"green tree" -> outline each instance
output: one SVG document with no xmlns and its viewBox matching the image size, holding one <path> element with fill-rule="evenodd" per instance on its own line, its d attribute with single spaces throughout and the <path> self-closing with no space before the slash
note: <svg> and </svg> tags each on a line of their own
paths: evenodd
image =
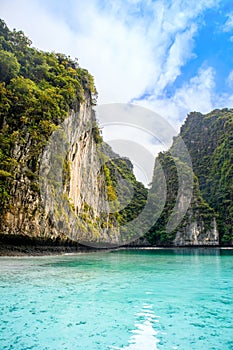
<svg viewBox="0 0 233 350">
<path fill-rule="evenodd" d="M 15 56 L 13 53 L 3 50 L 1 50 L 0 53 L 0 81 L 8 83 L 10 82 L 10 80 L 18 75 L 20 69 L 20 65 Z"/>
</svg>

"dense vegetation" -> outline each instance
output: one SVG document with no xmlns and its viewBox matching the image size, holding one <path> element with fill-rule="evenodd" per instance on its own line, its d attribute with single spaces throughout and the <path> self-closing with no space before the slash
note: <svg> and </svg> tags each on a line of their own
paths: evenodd
<svg viewBox="0 0 233 350">
<path fill-rule="evenodd" d="M 217 220 L 220 236 L 220 242 L 223 244 L 228 244 L 233 242 L 233 109 L 224 109 L 222 110 L 215 110 L 208 114 L 204 115 L 200 113 L 191 113 L 188 117 L 184 125 L 181 129 L 181 135 L 189 150 L 192 160 L 194 172 L 198 178 L 202 196 L 214 210 L 217 215 Z"/>
<path fill-rule="evenodd" d="M 220 236 L 220 244 L 233 244 L 233 110 L 229 109 L 216 110 L 206 115 L 194 112 L 189 114 L 181 130 L 180 134 L 187 147 L 191 157 L 194 175 L 194 179 L 193 198 L 191 203 L 192 215 L 199 217 L 205 224 L 206 228 L 208 228 L 214 215 L 216 217 Z M 158 159 L 163 168 L 166 177 L 167 189 L 167 200 L 163 211 L 160 217 L 156 223 L 150 230 L 147 235 L 149 242 L 153 244 L 163 244 L 167 245 L 172 244 L 177 231 L 188 223 L 189 210 L 181 223 L 174 232 L 166 232 L 166 225 L 174 207 L 177 195 L 178 185 L 176 166 L 173 158 L 169 152 L 159 154 Z M 171 149 L 176 148 L 176 139 Z M 158 176 L 155 170 L 154 176 Z"/>
<path fill-rule="evenodd" d="M 95 102 L 96 94 L 92 76 L 86 70 L 79 67 L 78 62 L 62 54 L 50 53 L 39 51 L 31 47 L 31 41 L 20 31 L 10 31 L 4 22 L 0 19 L 0 146 L 0 203 L 1 209 L 7 205 L 12 181 L 17 179 L 16 173 L 26 170 L 35 187 L 38 168 L 38 157 L 47 141 L 49 136 L 64 119 L 71 108 L 84 98 L 84 89 L 91 94 L 93 103 Z M 12 153 L 16 142 L 20 145 L 27 144 L 30 138 L 30 153 L 27 160 L 23 163 L 17 155 Z"/>
<path fill-rule="evenodd" d="M 134 221 L 143 210 L 146 204 L 148 195 L 148 191 L 141 182 L 138 182 L 133 172 L 133 166 L 130 160 L 125 157 L 121 157 L 113 151 L 109 145 L 104 142 L 97 127 L 94 132 L 94 136 L 98 147 L 99 157 L 102 163 L 101 172 L 104 174 L 107 190 L 108 199 L 112 214 L 112 219 L 116 220 L 119 226 L 122 241 L 127 242 L 131 241 L 133 236 L 134 237 L 138 235 L 134 232 L 141 228 L 134 226 L 132 231 L 127 224 Z M 102 220 L 102 225 L 106 223 Z"/>
<path fill-rule="evenodd" d="M 157 245 L 172 245 L 176 234 L 176 232 L 166 232 L 166 226 L 171 213 L 174 207 L 178 191 L 178 179 L 176 166 L 173 158 L 169 152 L 164 153 L 159 153 L 157 160 L 162 167 L 165 176 L 166 182 L 166 202 L 160 216 L 153 226 L 149 230 L 146 236 L 150 244 Z M 154 174 L 152 183 L 151 194 L 155 196 L 154 200 L 158 201 L 158 189 L 156 185 L 160 182 L 162 182 L 161 174 L 157 166 L 155 164 Z"/>
<path fill-rule="evenodd" d="M 63 54 L 43 52 L 31 47 L 31 41 L 20 31 L 10 31 L 4 22 L 0 20 L 0 157 L 0 211 L 3 219 L 4 211 L 15 205 L 14 188 L 13 184 L 18 182 L 25 183 L 25 176 L 29 180 L 30 188 L 37 198 L 39 194 L 39 184 L 38 177 L 40 156 L 50 136 L 66 118 L 71 110 L 79 111 L 80 102 L 90 99 L 92 104 L 96 103 L 97 94 L 92 76 L 84 69 L 80 68 L 78 62 Z M 102 164 L 101 172 L 105 179 L 108 198 L 112 207 L 112 212 L 108 218 L 106 214 L 93 220 L 92 210 L 85 202 L 83 210 L 80 214 L 80 220 L 92 230 L 96 230 L 114 225 L 122 226 L 136 216 L 142 210 L 146 200 L 147 191 L 141 183 L 137 182 L 132 170 L 132 165 L 128 159 L 121 159 L 104 143 L 94 116 L 91 121 L 92 126 L 90 130 L 96 143 Z M 69 162 L 65 160 L 63 166 L 63 186 L 70 179 L 70 169 Z M 129 187 L 132 187 L 134 195 L 127 204 L 122 206 L 122 201 Z M 27 187 L 20 186 L 21 191 L 28 191 Z M 64 193 L 71 208 L 72 206 L 66 193 Z"/>
</svg>

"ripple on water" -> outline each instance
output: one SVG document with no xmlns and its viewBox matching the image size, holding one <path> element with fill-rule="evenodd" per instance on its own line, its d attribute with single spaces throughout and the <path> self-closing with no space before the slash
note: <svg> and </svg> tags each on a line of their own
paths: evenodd
<svg viewBox="0 0 233 350">
<path fill-rule="evenodd" d="M 159 322 L 158 317 L 160 316 L 156 316 L 152 309 L 154 307 L 151 305 L 144 305 L 141 311 L 136 314 L 136 318 L 135 327 L 133 330 L 130 330 L 131 335 L 127 346 L 119 348 L 120 347 L 112 347 L 109 349 L 114 350 L 158 350 L 157 344 L 159 343 L 159 339 L 156 337 L 158 333 L 154 328 L 154 323 Z"/>
</svg>

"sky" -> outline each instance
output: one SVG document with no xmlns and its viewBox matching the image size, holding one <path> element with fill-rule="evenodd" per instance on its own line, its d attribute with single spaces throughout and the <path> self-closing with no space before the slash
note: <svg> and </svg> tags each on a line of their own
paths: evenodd
<svg viewBox="0 0 233 350">
<path fill-rule="evenodd" d="M 33 46 L 41 50 L 61 52 L 78 59 L 81 67 L 87 68 L 94 77 L 99 96 L 98 104 L 119 103 L 131 103 L 148 108 L 165 118 L 177 131 L 190 111 L 199 111 L 205 114 L 216 108 L 233 107 L 233 0 L 95 0 L 0 0 L 1 17 L 11 29 L 15 28 L 23 31 L 33 41 Z"/>
</svg>

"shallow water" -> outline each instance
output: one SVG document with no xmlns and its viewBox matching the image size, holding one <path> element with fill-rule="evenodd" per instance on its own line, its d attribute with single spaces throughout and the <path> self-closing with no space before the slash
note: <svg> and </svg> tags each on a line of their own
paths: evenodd
<svg viewBox="0 0 233 350">
<path fill-rule="evenodd" d="M 233 349 L 233 250 L 220 250 L 216 249 L 200 250 L 131 250 L 52 257 L 0 258 L 0 349 L 26 350 L 31 349 L 66 350 L 167 350 L 171 349 L 194 350 L 224 350 Z"/>
</svg>

